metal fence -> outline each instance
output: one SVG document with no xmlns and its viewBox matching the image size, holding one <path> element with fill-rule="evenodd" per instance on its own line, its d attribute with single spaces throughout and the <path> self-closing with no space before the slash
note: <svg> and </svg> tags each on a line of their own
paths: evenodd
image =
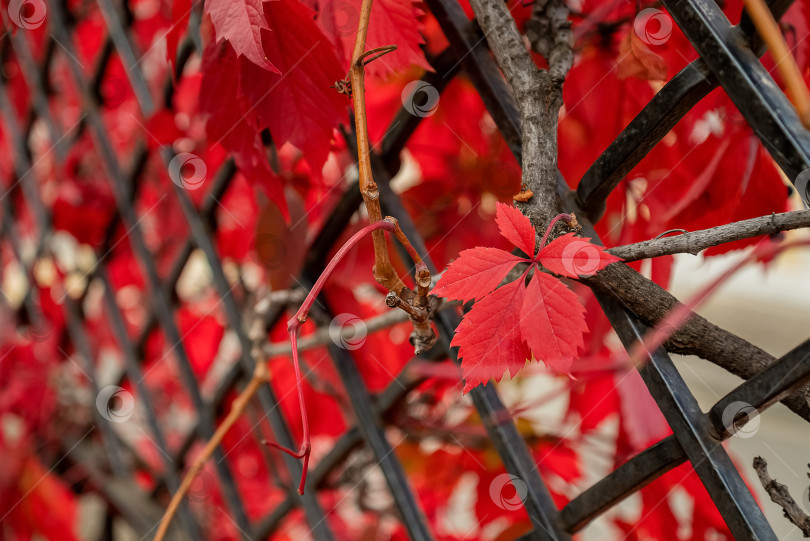
<svg viewBox="0 0 810 541">
<path fill-rule="evenodd" d="M 97 0 L 107 29 L 100 55 L 89 77 L 78 61 L 73 31 L 77 21 L 62 1 L 48 2 L 48 35 L 40 60 L 36 61 L 27 39 L 12 31 L 0 43 L 2 57 L 16 56 L 31 97 L 31 109 L 20 118 L 11 102 L 9 80 L 0 85 L 2 128 L 14 145 L 15 179 L 2 179 L 8 191 L 2 199 L 2 235 L 31 279 L 37 261 L 45 254 L 53 228 L 32 163 L 31 135 L 35 125 L 44 124 L 58 159 L 62 160 L 77 134 L 61 132 L 49 109 L 49 69 L 57 53 L 64 55 L 85 110 L 77 132 L 88 130 L 114 192 L 118 211 L 110 224 L 91 279 L 101 285 L 111 326 L 126 362 L 126 375 L 144 397 L 141 356 L 148 334 L 157 327 L 174 347 L 183 385 L 199 417 L 195 430 L 171 455 L 152 404 L 144 402 L 148 427 L 163 456 L 165 475 L 151 496 L 140 497 L 124 454 L 130 452 L 102 417 L 95 418 L 104 448 L 100 450 L 81 440 L 63 442 L 67 462 L 81 464 L 95 489 L 141 535 L 149 535 L 163 510 L 156 502 L 160 490 L 176 490 L 189 448 L 213 435 L 215 418 L 228 392 L 239 388 L 252 372 L 254 364 L 240 306 L 213 243 L 216 203 L 228 190 L 236 169 L 230 160 L 222 166 L 202 204 L 196 207 L 182 187 L 173 190 L 190 230 L 167 276 L 160 278 L 134 206 L 151 146 L 141 140 L 125 164 L 117 157 L 100 116 L 104 98 L 100 88 L 113 54 L 121 60 L 141 111 L 146 117 L 157 109 L 133 45 L 129 7 L 110 0 Z M 655 351 L 640 373 L 675 434 L 638 454 L 560 509 L 555 506 L 526 445 L 492 385 L 473 389 L 471 396 L 493 445 L 509 473 L 521 479 L 528 487 L 524 505 L 534 527 L 526 539 L 566 539 L 623 499 L 683 462 L 690 461 L 736 539 L 776 539 L 774 534 L 721 443 L 730 435 L 722 415 L 727 406 L 739 400 L 761 411 L 810 378 L 810 340 L 755 377 L 734 389 L 704 415 L 665 350 Z M 559 186 L 564 201 L 576 201 L 578 215 L 597 215 L 610 191 L 693 106 L 721 84 L 780 167 L 793 179 L 810 167 L 810 139 L 784 95 L 773 84 L 757 57 L 763 52 L 747 16 L 733 28 L 715 3 L 708 0 L 663 0 L 664 5 L 701 56 L 669 81 L 588 171 L 572 198 L 564 181 Z M 332 345 L 329 352 L 347 393 L 357 422 L 336 443 L 310 474 L 310 487 L 317 488 L 356 448 L 367 447 L 381 470 L 403 525 L 413 540 L 433 537 L 386 432 L 386 413 L 418 384 L 406 369 L 382 392 L 372 397 L 348 351 Z M 177 282 L 194 248 L 204 252 L 230 329 L 239 336 L 241 360 L 221 382 L 210 402 L 203 399 L 175 320 Z M 521 157 L 521 134 L 516 106 L 475 22 L 469 21 L 455 0 L 426 0 L 451 44 L 434 62 L 436 71 L 424 76 L 440 92 L 457 72 L 463 71 L 473 83 L 518 161 Z M 213 461 L 229 515 L 247 538 L 268 537 L 295 509 L 301 509 L 315 539 L 334 539 L 316 489 L 299 496 L 291 485 L 285 500 L 259 521 L 249 521 L 233 475 L 219 449 Z M 150 312 L 136 340 L 130 337 L 102 256 L 114 247 L 116 228 L 124 226 L 149 291 Z M 402 109 L 393 122 L 373 162 L 384 213 L 394 216 L 421 255 L 428 253 L 414 223 L 387 182 L 399 166 L 399 153 L 421 120 Z M 347 190 L 309 249 L 298 279 L 307 288 L 321 272 L 328 254 L 362 202 L 357 188 Z M 80 302 L 68 296 L 63 300 L 69 340 L 81 358 L 96 394 L 98 374 Z M 639 339 L 646 327 L 614 299 L 597 292 L 598 300 L 627 348 Z M 291 433 L 271 388 L 264 384 L 257 398 L 279 444 L 294 448 Z M 36 224 L 39 239 L 32 254 L 22 250 L 13 200 L 22 197 Z M 436 320 L 444 353 L 455 359 L 447 344 L 460 319 L 446 310 Z M 196 538 L 200 534 L 187 505 L 183 504 L 173 536 Z M 40 312 L 35 288 L 29 289 L 21 309 L 22 317 L 32 319 Z M 194 52 L 192 35 L 181 46 L 175 71 L 177 76 Z M 300 462 L 284 454 L 283 462 L 291 479 L 300 477 Z M 788 8 L 791 0 L 772 0 L 769 6 L 778 19 Z M 165 82 L 162 99 L 168 104 L 174 88 L 171 78 Z M 174 156 L 166 147 L 158 151 L 167 166 Z M 190 35 L 199 29 L 199 15 L 192 17 Z M 283 314 L 278 308 L 268 323 L 273 326 Z"/>
</svg>

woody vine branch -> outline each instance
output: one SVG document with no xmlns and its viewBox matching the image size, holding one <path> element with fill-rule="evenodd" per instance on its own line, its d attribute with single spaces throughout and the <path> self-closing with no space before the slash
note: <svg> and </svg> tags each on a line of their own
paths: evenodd
<svg viewBox="0 0 810 541">
<path fill-rule="evenodd" d="M 397 224 L 394 234 L 399 242 L 405 247 L 415 264 L 415 292 L 406 286 L 397 274 L 390 261 L 386 240 L 382 230 L 372 233 L 374 247 L 375 263 L 373 271 L 375 280 L 390 292 L 386 303 L 391 307 L 398 307 L 407 313 L 414 327 L 411 339 L 417 355 L 427 350 L 435 343 L 437 338 L 430 324 L 431 303 L 428 298 L 431 281 L 431 275 L 427 267 Z M 370 148 L 365 103 L 365 88 L 364 81 L 366 58 L 376 52 L 374 59 L 384 53 L 388 47 L 365 52 L 365 43 L 371 12 L 372 0 L 363 0 L 351 62 L 350 73 L 351 93 L 353 104 L 357 144 L 359 179 L 359 187 L 371 224 L 375 223 L 383 219 L 379 198 L 379 189 L 373 178 L 370 157 Z"/>
<path fill-rule="evenodd" d="M 548 51 L 549 70 L 540 70 L 533 62 L 506 3 L 495 0 L 470 0 L 473 10 L 494 56 L 513 92 L 520 111 L 522 136 L 522 183 L 535 194 L 530 200 L 516 205 L 531 220 L 537 231 L 544 231 L 552 218 L 560 213 L 562 205 L 558 190 L 557 149 L 557 119 L 562 102 L 561 89 L 568 61 L 560 49 L 563 45 L 570 46 L 568 22 L 559 14 L 564 8 L 558 0 L 547 0 L 536 3 L 534 16 L 540 29 L 547 33 L 544 43 L 538 40 L 543 32 L 528 36 L 538 51 Z M 666 349 L 671 352 L 695 355 L 715 364 L 744 379 L 749 379 L 774 363 L 776 359 L 760 348 L 694 313 L 666 342 Z M 584 280 L 589 286 L 612 295 L 649 325 L 655 325 L 680 303 L 673 295 L 623 263 L 617 263 Z M 804 396 L 810 385 L 805 385 L 782 402 L 806 420 L 810 421 L 810 406 Z M 578 218 L 586 214 L 577 211 Z"/>
</svg>

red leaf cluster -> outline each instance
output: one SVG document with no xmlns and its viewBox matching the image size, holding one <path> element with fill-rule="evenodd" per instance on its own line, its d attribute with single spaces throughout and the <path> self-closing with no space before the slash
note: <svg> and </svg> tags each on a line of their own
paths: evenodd
<svg viewBox="0 0 810 541">
<path fill-rule="evenodd" d="M 556 239 L 535 253 L 535 230 L 527 217 L 513 207 L 498 203 L 496 221 L 502 236 L 531 257 L 523 258 L 498 249 L 480 247 L 463 251 L 442 276 L 432 292 L 437 295 L 466 302 L 475 299 L 475 304 L 459 325 L 451 345 L 459 347 L 466 392 L 492 378 L 499 380 L 506 372 L 513 376 L 520 370 L 531 355 L 559 373 L 567 374 L 578 352 L 584 345 L 583 335 L 587 330 L 582 306 L 576 295 L 559 280 L 542 271 L 540 265 L 559 275 L 571 278 L 593 275 L 607 265 L 620 259 L 607 253 L 604 249 L 570 233 Z M 495 289 L 518 263 L 530 264 L 517 279 Z M 527 287 L 526 279 L 531 270 L 532 274 Z"/>
</svg>

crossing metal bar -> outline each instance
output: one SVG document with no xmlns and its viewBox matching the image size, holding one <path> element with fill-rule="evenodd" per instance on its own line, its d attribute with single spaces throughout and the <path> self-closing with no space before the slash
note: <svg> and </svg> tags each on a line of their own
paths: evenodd
<svg viewBox="0 0 810 541">
<path fill-rule="evenodd" d="M 735 403 L 744 405 L 742 413 L 746 415 L 746 422 L 756 412 L 762 411 L 787 396 L 794 390 L 810 380 L 810 339 L 783 357 L 765 370 L 743 383 L 713 406 L 708 415 L 719 437 L 724 438 L 729 437 L 732 425 L 736 426 L 736 418 L 726 419 L 726 413 Z"/>
<path fill-rule="evenodd" d="M 702 57 L 689 64 L 669 81 L 662 88 L 588 169 L 577 186 L 577 200 L 592 222 L 595 223 L 601 218 L 607 197 L 620 182 L 698 102 L 719 86 L 719 82 Z M 759 55 L 764 53 L 749 17 L 745 13 L 739 28 L 741 37 L 751 42 Z M 769 4 L 774 16 L 778 21 L 791 4 L 793 0 L 772 0 Z"/>
<path fill-rule="evenodd" d="M 36 61 L 25 36 L 15 32 L 0 40 L 2 58 L 15 54 L 32 97 L 21 129 L 7 95 L 5 80 L 0 81 L 0 103 L 15 155 L 13 163 L 19 185 L 6 189 L 0 235 L 7 239 L 31 284 L 22 304 L 29 317 L 37 311 L 38 299 L 32 278 L 35 263 L 47 254 L 53 224 L 31 169 L 30 136 L 38 120 L 45 126 L 59 164 L 87 128 L 113 187 L 117 211 L 109 223 L 99 255 L 112 248 L 123 225 L 146 280 L 151 308 L 134 341 L 130 340 L 101 256 L 79 300 L 65 299 L 66 339 L 83 359 L 94 393 L 99 387 L 81 308 L 92 281 L 102 284 L 107 311 L 127 368 L 117 382 L 131 381 L 143 398 L 147 423 L 163 455 L 163 472 L 153 472 L 157 485 L 151 494 L 138 493 L 134 508 L 126 509 L 122 491 L 133 483 L 99 488 L 124 517 L 148 535 L 148 524 L 132 513 L 135 506 L 155 513 L 147 499 L 159 500 L 167 488 L 174 491 L 193 444 L 210 436 L 226 395 L 252 373 L 253 363 L 241 311 L 212 240 L 217 226 L 214 214 L 236 171 L 232 160 L 224 163 L 198 210 L 183 189 L 171 184 L 190 231 L 174 258 L 167 277 L 160 279 L 133 209 L 151 150 L 144 141 L 137 141 L 126 173 L 101 121 L 102 84 L 114 54 L 122 61 L 141 112 L 147 117 L 159 107 L 142 72 L 130 32 L 133 19 L 127 3 L 97 0 L 107 31 L 89 78 L 77 64 L 71 32 L 75 22 L 64 1 L 50 0 L 48 13 L 53 36 L 47 36 L 41 61 Z M 704 415 L 665 352 L 655 351 L 640 372 L 674 433 L 631 459 L 558 510 L 526 444 L 505 409 L 493 384 L 474 389 L 470 396 L 486 430 L 507 471 L 527 484 L 526 509 L 535 529 L 524 538 L 566 539 L 618 502 L 688 459 L 737 539 L 774 539 L 773 533 L 720 443 L 730 435 L 725 411 L 739 401 L 760 412 L 810 378 L 810 342 L 805 342 L 766 370 L 737 387 Z M 719 84 L 725 89 L 779 165 L 792 179 L 810 166 L 810 135 L 801 127 L 787 99 L 771 80 L 757 58 L 763 49 L 746 14 L 738 27 L 732 27 L 712 0 L 664 0 L 665 5 L 701 56 L 667 83 L 590 168 L 573 194 L 560 176 L 559 191 L 567 208 L 597 219 L 607 196 L 621 180 L 695 104 Z M 250 522 L 221 448 L 214 461 L 229 512 L 246 537 L 266 538 L 299 507 L 317 540 L 334 538 L 317 492 L 355 449 L 368 447 L 382 471 L 403 525 L 414 540 L 433 538 L 386 432 L 391 412 L 419 382 L 406 366 L 384 392 L 374 397 L 366 387 L 349 351 L 328 347 L 357 419 L 313 469 L 306 495 L 299 497 L 289 482 L 286 497 L 268 515 Z M 240 341 L 240 359 L 219 382 L 211 401 L 203 401 L 174 318 L 177 282 L 195 247 L 205 254 L 228 326 Z M 470 79 L 519 163 L 521 159 L 520 119 L 511 94 L 476 22 L 468 19 L 456 0 L 426 0 L 451 45 L 431 61 L 435 70 L 423 79 L 440 92 L 461 69 Z M 140 367 L 147 338 L 158 329 L 174 347 L 183 382 L 200 417 L 178 449 L 168 449 Z M 422 119 L 400 108 L 372 161 L 385 213 L 395 216 L 418 252 L 428 255 L 423 238 L 388 182 L 400 166 L 399 155 Z M 309 248 L 299 275 L 304 284 L 312 284 L 362 201 L 356 185 L 349 185 Z M 64 133 L 49 109 L 49 75 L 54 59 L 62 50 L 86 114 L 70 133 Z M 118 477 L 127 477 L 131 461 L 143 462 L 104 422 L 98 419 L 109 469 Z M 599 301 L 627 348 L 637 341 L 647 328 L 612 299 L 599 294 Z M 38 233 L 32 257 L 23 258 L 11 199 L 18 190 L 31 210 Z M 277 441 L 294 448 L 289 428 L 271 388 L 264 385 L 258 398 L 263 416 L 253 428 L 268 418 Z M 447 310 L 435 319 L 441 339 L 425 358 L 458 358 L 448 345 L 460 318 Z M 196 8 L 175 62 L 174 76 L 181 78 L 185 64 L 199 49 L 200 8 Z M 183 504 L 179 526 L 194 539 L 200 536 L 187 505 Z M 283 455 L 287 479 L 296 479 L 301 472 L 298 461 Z M 778 19 L 791 4 L 791 0 L 771 0 L 770 8 Z M 170 104 L 175 87 L 170 76 L 163 84 L 162 103 Z M 83 444 L 70 460 L 88 463 L 87 446 Z M 268 321 L 271 328 L 280 321 L 285 307 L 277 306 Z M 166 165 L 175 157 L 169 148 L 160 152 Z M 98 486 L 105 474 L 86 468 Z"/>
<path fill-rule="evenodd" d="M 742 37 L 738 29 L 733 28 L 720 8 L 711 0 L 664 0 L 664 4 L 681 29 L 722 85 L 724 89 L 765 147 L 787 176 L 794 182 L 799 174 L 810 167 L 810 132 L 804 129 L 793 107 Z"/>
<path fill-rule="evenodd" d="M 561 511 L 561 519 L 567 530 L 573 533 L 581 529 L 597 516 L 663 474 L 689 459 L 674 436 L 669 436 L 629 460 L 568 503 Z M 739 429 L 754 416 L 756 411 L 761 411 L 783 398 L 793 389 L 806 383 L 810 378 L 810 341 L 806 341 L 787 354 L 766 370 L 740 385 L 717 402 L 707 414 L 714 428 L 713 437 L 719 441 L 732 437 L 728 426 L 730 420 Z M 736 410 L 746 415 L 744 419 L 724 419 L 727 409 L 735 404 Z"/>
<path fill-rule="evenodd" d="M 681 446 L 719 510 L 736 540 L 777 540 L 774 533 L 721 443 L 712 438 L 708 421 L 666 352 L 660 349 L 650 354 L 639 371 Z M 594 292 L 622 342 L 628 350 L 640 342 L 647 329 L 641 322 L 614 300 L 598 292 Z"/>
<path fill-rule="evenodd" d="M 591 521 L 627 497 L 645 486 L 660 476 L 687 460 L 687 456 L 674 436 L 669 436 L 638 454 L 623 464 L 572 500 L 560 511 L 560 519 L 567 531 L 574 533 L 582 529 Z"/>
</svg>

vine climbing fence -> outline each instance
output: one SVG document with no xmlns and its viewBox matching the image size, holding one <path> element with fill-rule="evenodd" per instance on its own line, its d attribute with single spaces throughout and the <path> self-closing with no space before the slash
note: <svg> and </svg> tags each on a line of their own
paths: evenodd
<svg viewBox="0 0 810 541">
<path fill-rule="evenodd" d="M 57 160 L 64 160 L 81 133 L 88 132 L 114 194 L 116 209 L 86 282 L 101 291 L 95 298 L 104 303 L 112 333 L 125 359 L 125 370 L 116 377 L 119 385 L 128 380 L 144 397 L 142 356 L 151 332 L 159 328 L 176 357 L 181 386 L 199 416 L 184 441 L 170 445 L 152 404 L 144 403 L 145 425 L 159 450 L 164 468 L 153 491 L 144 491 L 135 480 L 143 463 L 101 411 L 87 423 L 87 431 L 60 442 L 61 451 L 52 462 L 58 473 L 77 467 L 86 475 L 84 482 L 105 499 L 109 515 L 121 517 L 141 536 L 151 535 L 164 508 L 167 493 L 177 489 L 190 449 L 211 437 L 226 398 L 252 375 L 254 362 L 247 330 L 245 298 L 231 280 L 213 242 L 218 201 L 226 197 L 237 168 L 226 159 L 200 202 L 177 184 L 168 196 L 176 199 L 189 229 L 167 274 L 160 274 L 143 231 L 142 215 L 136 204 L 149 157 L 157 154 L 169 168 L 176 155 L 144 138 L 123 158 L 115 150 L 101 113 L 106 101 L 125 91 L 134 93 L 139 112 L 146 118 L 157 110 L 153 81 L 149 81 L 132 37 L 128 2 L 97 0 L 105 30 L 100 53 L 90 69 L 78 61 L 75 27 L 81 22 L 74 3 L 51 1 L 41 6 L 47 13 L 47 37 L 37 54 L 22 33 L 10 31 L 0 40 L 0 56 L 17 59 L 20 74 L 4 73 L 0 89 L 1 127 L 13 149 L 14 178 L 2 178 L 2 240 L 11 250 L 1 256 L 17 260 L 31 283 L 48 252 L 55 228 L 38 175 L 33 130 L 44 128 Z M 704 414 L 665 350 L 655 351 L 639 371 L 674 434 L 640 453 L 558 509 L 536 467 L 535 460 L 492 384 L 471 390 L 472 401 L 507 472 L 526 487 L 522 503 L 534 527 L 525 539 L 568 539 L 588 523 L 647 484 L 682 463 L 690 462 L 736 539 L 777 539 L 722 444 L 754 411 L 767 408 L 810 379 L 810 342 L 806 342 L 723 397 Z M 763 49 L 747 16 L 733 27 L 714 2 L 706 0 L 666 0 L 662 3 L 701 56 L 671 79 L 599 158 L 573 192 L 561 179 L 559 190 L 565 205 L 578 216 L 596 218 L 613 188 L 692 107 L 720 85 L 726 91 L 778 165 L 806 194 L 810 165 L 810 138 L 784 94 L 773 84 L 758 58 Z M 349 398 L 355 422 L 316 464 L 304 495 L 297 494 L 294 481 L 285 486 L 286 497 L 260 520 L 249 520 L 245 502 L 221 449 L 214 454 L 214 470 L 229 516 L 246 538 L 266 538 L 288 517 L 301 511 L 312 538 L 335 539 L 319 489 L 356 449 L 365 448 L 379 467 L 401 523 L 413 540 L 434 538 L 389 436 L 390 411 L 422 382 L 407 365 L 382 392 L 372 393 L 363 381 L 349 349 L 329 345 L 330 357 Z M 516 104 L 475 21 L 470 21 L 455 0 L 426 0 L 450 45 L 431 61 L 436 71 L 424 75 L 424 82 L 441 93 L 453 77 L 463 73 L 473 83 L 516 159 L 521 160 L 521 129 Z M 207 396 L 201 391 L 177 321 L 177 285 L 194 251 L 203 253 L 229 328 L 239 340 L 240 359 Z M 374 176 L 380 187 L 383 212 L 395 217 L 420 254 L 428 253 L 416 227 L 388 182 L 400 167 L 400 152 L 423 118 L 403 108 L 391 124 L 373 159 Z M 123 315 L 104 255 L 114 249 L 119 227 L 124 228 L 149 292 L 149 308 L 134 336 Z M 298 287 L 308 289 L 320 274 L 331 251 L 362 203 L 357 186 L 347 189 L 312 242 L 297 275 Z M 93 288 L 87 286 L 81 297 L 65 296 L 62 303 L 67 332 L 61 341 L 73 350 L 96 394 L 103 390 L 102 376 L 84 310 Z M 49 96 L 60 91 L 48 77 L 56 57 L 68 63 L 71 82 L 84 108 L 77 128 L 63 133 L 49 108 Z M 269 420 L 273 439 L 288 448 L 297 447 L 273 389 L 265 384 L 256 397 L 253 411 Z M 594 292 L 624 345 L 629 348 L 647 329 L 639 319 L 608 294 Z M 200 23 L 199 11 L 194 11 L 188 34 L 180 45 L 173 76 L 164 82 L 160 99 L 169 105 L 185 64 L 194 58 Z M 456 358 L 448 343 L 460 318 L 450 310 L 438 314 L 439 345 L 430 354 Z M 19 310 L 20 323 L 35 331 L 42 311 L 35 288 L 27 288 Z M 188 505 L 184 503 L 170 536 L 196 539 L 201 534 Z M 21 113 L 13 104 L 11 77 L 22 77 L 30 94 L 30 107 Z M 114 56 L 122 61 L 125 76 L 116 82 L 128 88 L 109 91 L 107 72 Z M 36 242 L 32 249 L 20 245 L 22 215 L 33 219 Z M 285 454 L 280 478 L 299 479 L 301 463 Z M 283 325 L 284 304 L 275 304 L 267 316 L 267 328 Z M 741 418 L 723 419 L 729 405 L 736 403 L 751 405 Z M 769 6 L 777 19 L 790 7 L 790 0 L 772 0 Z M 324 299 L 322 313 L 331 318 Z M 267 438 L 255 430 L 249 437 Z"/>
</svg>

